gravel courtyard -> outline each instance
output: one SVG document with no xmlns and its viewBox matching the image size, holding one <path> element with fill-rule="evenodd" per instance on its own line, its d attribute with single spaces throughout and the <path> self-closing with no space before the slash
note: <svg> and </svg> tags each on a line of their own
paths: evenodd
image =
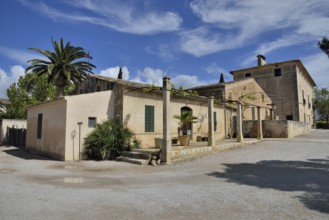
<svg viewBox="0 0 329 220">
<path fill-rule="evenodd" d="M 290 139 L 272 139 L 207 156 L 197 160 L 173 165 L 153 167 L 149 166 L 145 167 L 118 162 L 109 161 L 103 162 L 85 161 L 79 162 L 66 162 L 56 161 L 36 155 L 30 154 L 18 148 L 5 146 L 0 146 L 0 219 L 146 219 L 329 219 L 329 131 L 317 130 L 307 135 Z"/>
</svg>

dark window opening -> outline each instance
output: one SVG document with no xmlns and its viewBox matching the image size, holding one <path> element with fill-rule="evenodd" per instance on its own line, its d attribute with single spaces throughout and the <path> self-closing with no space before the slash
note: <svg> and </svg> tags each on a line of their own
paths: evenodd
<svg viewBox="0 0 329 220">
<path fill-rule="evenodd" d="M 40 139 L 42 138 L 42 127 L 43 115 L 41 112 L 39 115 L 38 113 L 38 117 L 37 130 L 37 138 Z"/>
<path fill-rule="evenodd" d="M 282 75 L 281 70 L 281 68 L 276 68 L 278 69 L 274 69 L 274 76 L 277 77 L 281 76 Z"/>
<path fill-rule="evenodd" d="M 97 122 L 97 118 L 95 117 L 88 117 L 88 126 L 89 128 L 93 128 L 96 127 Z"/>
<path fill-rule="evenodd" d="M 97 92 L 101 91 L 100 90 L 100 86 L 97 86 Z"/>
<path fill-rule="evenodd" d="M 287 115 L 286 118 L 286 120 L 291 120 L 292 122 L 293 118 L 293 115 Z"/>
<path fill-rule="evenodd" d="M 145 132 L 154 132 L 154 106 L 150 106 L 146 105 L 145 108 Z"/>
<path fill-rule="evenodd" d="M 246 72 L 245 77 L 251 77 L 251 73 L 247 73 Z"/>
</svg>

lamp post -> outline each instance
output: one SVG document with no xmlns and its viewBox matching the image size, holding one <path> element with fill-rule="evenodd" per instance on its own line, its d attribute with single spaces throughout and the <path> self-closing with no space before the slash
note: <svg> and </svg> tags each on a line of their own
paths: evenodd
<svg viewBox="0 0 329 220">
<path fill-rule="evenodd" d="M 84 123 L 81 122 L 76 123 L 78 124 L 79 128 L 79 162 L 81 159 L 80 157 L 81 153 L 80 146 L 81 132 L 81 125 Z"/>
</svg>

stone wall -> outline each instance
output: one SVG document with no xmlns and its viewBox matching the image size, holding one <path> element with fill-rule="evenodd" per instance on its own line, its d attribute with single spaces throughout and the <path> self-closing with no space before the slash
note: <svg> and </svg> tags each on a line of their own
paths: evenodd
<svg viewBox="0 0 329 220">
<path fill-rule="evenodd" d="M 268 121 L 262 121 L 262 125 L 263 135 L 264 138 L 288 138 L 305 134 L 309 133 L 311 130 L 311 124 L 296 121 L 278 120 L 272 120 Z M 249 138 L 257 138 L 257 121 L 244 121 L 243 124 L 243 133 L 244 137 Z"/>
</svg>

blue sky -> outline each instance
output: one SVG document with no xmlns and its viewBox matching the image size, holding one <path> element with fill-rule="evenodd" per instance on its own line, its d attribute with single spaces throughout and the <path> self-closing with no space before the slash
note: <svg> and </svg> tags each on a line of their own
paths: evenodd
<svg viewBox="0 0 329 220">
<path fill-rule="evenodd" d="M 221 0 L 59 0 L 0 0 L 0 98 L 6 97 L 6 88 L 24 74 L 24 70 L 27 66 L 26 60 L 40 57 L 40 55 L 27 49 L 33 47 L 44 49 L 51 49 L 51 37 L 58 41 L 62 36 L 65 41 L 70 41 L 72 45 L 82 47 L 94 57 L 91 62 L 97 66 L 93 73 L 116 77 L 119 66 L 123 67 L 125 79 L 153 84 L 161 85 L 162 77 L 169 76 L 177 87 L 181 85 L 188 87 L 218 82 L 220 73 L 224 73 L 226 81 L 233 80 L 228 71 L 257 65 L 256 54 L 264 54 L 268 63 L 298 59 L 302 61 L 319 87 L 329 87 L 329 58 L 318 49 L 317 42 L 325 36 L 329 37 L 329 0 L 302 1 L 298 0 L 243 0 L 237 1 Z"/>
</svg>

